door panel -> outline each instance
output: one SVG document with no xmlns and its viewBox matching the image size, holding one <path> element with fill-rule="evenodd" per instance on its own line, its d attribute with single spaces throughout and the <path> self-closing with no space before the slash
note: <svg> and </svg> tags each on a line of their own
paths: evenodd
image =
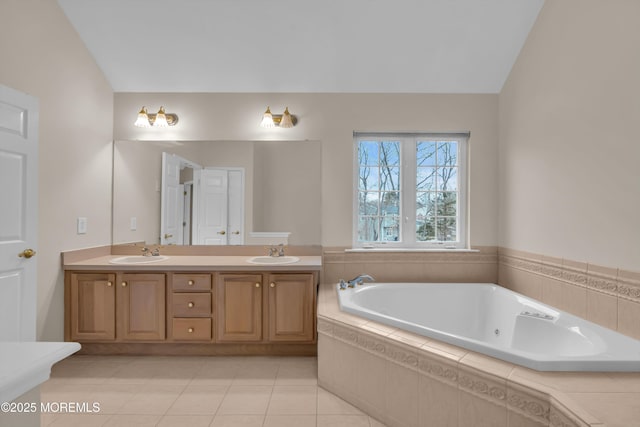
<svg viewBox="0 0 640 427">
<path fill-rule="evenodd" d="M 182 213 L 180 205 L 180 201 L 182 197 L 179 184 L 181 159 L 177 156 L 162 152 L 162 181 L 161 204 L 161 229 L 160 244 L 177 244 L 181 240 L 179 235 L 182 231 Z"/>
<path fill-rule="evenodd" d="M 208 169 L 201 169 L 199 179 L 198 212 L 198 239 L 197 244 L 212 245 L 227 245 L 227 228 L 228 212 L 227 208 L 228 186 L 228 176 L 226 170 Z"/>
<path fill-rule="evenodd" d="M 229 236 L 228 241 L 229 245 L 244 245 L 244 170 L 229 170 L 228 177 L 228 227 Z"/>
<path fill-rule="evenodd" d="M 0 341 L 34 341 L 36 337 L 36 301 L 37 279 L 36 259 L 31 257 L 37 252 L 37 144 L 38 110 L 37 99 L 4 86 L 0 85 L 0 205 L 0 274 Z M 34 254 L 24 251 L 32 248 Z"/>
</svg>

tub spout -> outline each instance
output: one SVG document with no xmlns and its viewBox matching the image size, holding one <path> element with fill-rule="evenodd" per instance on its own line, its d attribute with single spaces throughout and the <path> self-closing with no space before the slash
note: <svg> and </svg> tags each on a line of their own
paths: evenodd
<svg viewBox="0 0 640 427">
<path fill-rule="evenodd" d="M 372 276 L 364 274 L 365 275 L 360 275 L 352 279 L 347 282 L 349 287 L 353 287 L 356 285 L 362 285 L 366 279 L 366 281 L 374 281 L 376 280 L 372 277 Z"/>
</svg>

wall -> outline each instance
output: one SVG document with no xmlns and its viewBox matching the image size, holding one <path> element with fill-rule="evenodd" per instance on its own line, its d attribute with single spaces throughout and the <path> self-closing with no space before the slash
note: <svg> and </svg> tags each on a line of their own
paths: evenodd
<svg viewBox="0 0 640 427">
<path fill-rule="evenodd" d="M 64 250 L 110 244 L 111 202 L 111 144 L 113 129 L 113 93 L 108 83 L 55 1 L 21 0 L 0 0 L 0 55 L 2 62 L 0 69 L 0 83 L 39 98 L 39 223 L 37 253 L 38 271 L 38 298 L 37 339 L 42 340 L 63 340 L 63 277 L 60 266 L 60 252 Z M 88 234 L 76 235 L 76 217 L 88 217 Z"/>
<path fill-rule="evenodd" d="M 636 22 L 640 14 L 640 2 L 633 0 L 547 0 L 499 97 L 500 148 L 499 152 L 500 188 L 499 246 L 560 258 L 631 270 L 640 271 L 640 223 L 637 219 L 640 208 L 638 193 L 640 148 L 637 123 L 640 118 L 640 29 Z"/>
<path fill-rule="evenodd" d="M 499 153 L 499 225 L 499 283 L 557 307 L 640 339 L 640 223 L 637 219 L 640 206 L 638 194 L 640 147 L 638 143 L 637 124 L 640 117 L 640 27 L 636 24 L 640 11 L 640 3 L 634 0 L 618 0 L 606 2 L 595 0 L 547 0 L 499 97 L 500 148 Z"/>
<path fill-rule="evenodd" d="M 116 139 L 122 139 L 254 141 L 258 140 L 321 141 L 322 198 L 322 246 L 351 246 L 352 231 L 353 131 L 427 131 L 438 132 L 471 131 L 470 148 L 471 167 L 470 174 L 470 241 L 472 246 L 496 246 L 497 240 L 497 95 L 397 94 L 278 94 L 256 93 L 249 94 L 199 93 L 116 93 L 114 99 L 114 133 Z M 179 124 L 169 129 L 137 128 L 132 125 L 142 105 L 155 112 L 162 104 L 167 112 L 179 114 Z M 259 127 L 262 114 L 268 105 L 274 114 L 281 113 L 287 105 L 292 113 L 298 116 L 299 124 L 291 129 L 266 129 Z"/>
</svg>

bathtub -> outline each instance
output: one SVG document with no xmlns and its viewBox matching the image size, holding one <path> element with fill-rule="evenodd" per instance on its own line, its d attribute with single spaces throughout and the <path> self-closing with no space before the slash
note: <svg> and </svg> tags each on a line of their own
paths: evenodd
<svg viewBox="0 0 640 427">
<path fill-rule="evenodd" d="M 539 371 L 640 371 L 640 341 L 633 339 L 494 284 L 474 283 L 369 283 L 354 288 L 338 289 L 338 299 L 341 310 L 349 313 L 461 347 Z"/>
</svg>

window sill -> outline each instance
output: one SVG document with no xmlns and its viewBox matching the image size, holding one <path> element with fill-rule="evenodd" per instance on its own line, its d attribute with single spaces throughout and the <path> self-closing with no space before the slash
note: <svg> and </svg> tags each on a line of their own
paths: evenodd
<svg viewBox="0 0 640 427">
<path fill-rule="evenodd" d="M 481 251 L 476 249 L 453 248 L 449 249 L 443 248 L 389 248 L 375 247 L 373 248 L 355 248 L 345 249 L 345 252 L 353 252 L 357 253 L 362 252 L 404 252 L 411 253 L 422 252 L 445 253 L 443 252 L 468 253 L 476 253 Z"/>
</svg>

